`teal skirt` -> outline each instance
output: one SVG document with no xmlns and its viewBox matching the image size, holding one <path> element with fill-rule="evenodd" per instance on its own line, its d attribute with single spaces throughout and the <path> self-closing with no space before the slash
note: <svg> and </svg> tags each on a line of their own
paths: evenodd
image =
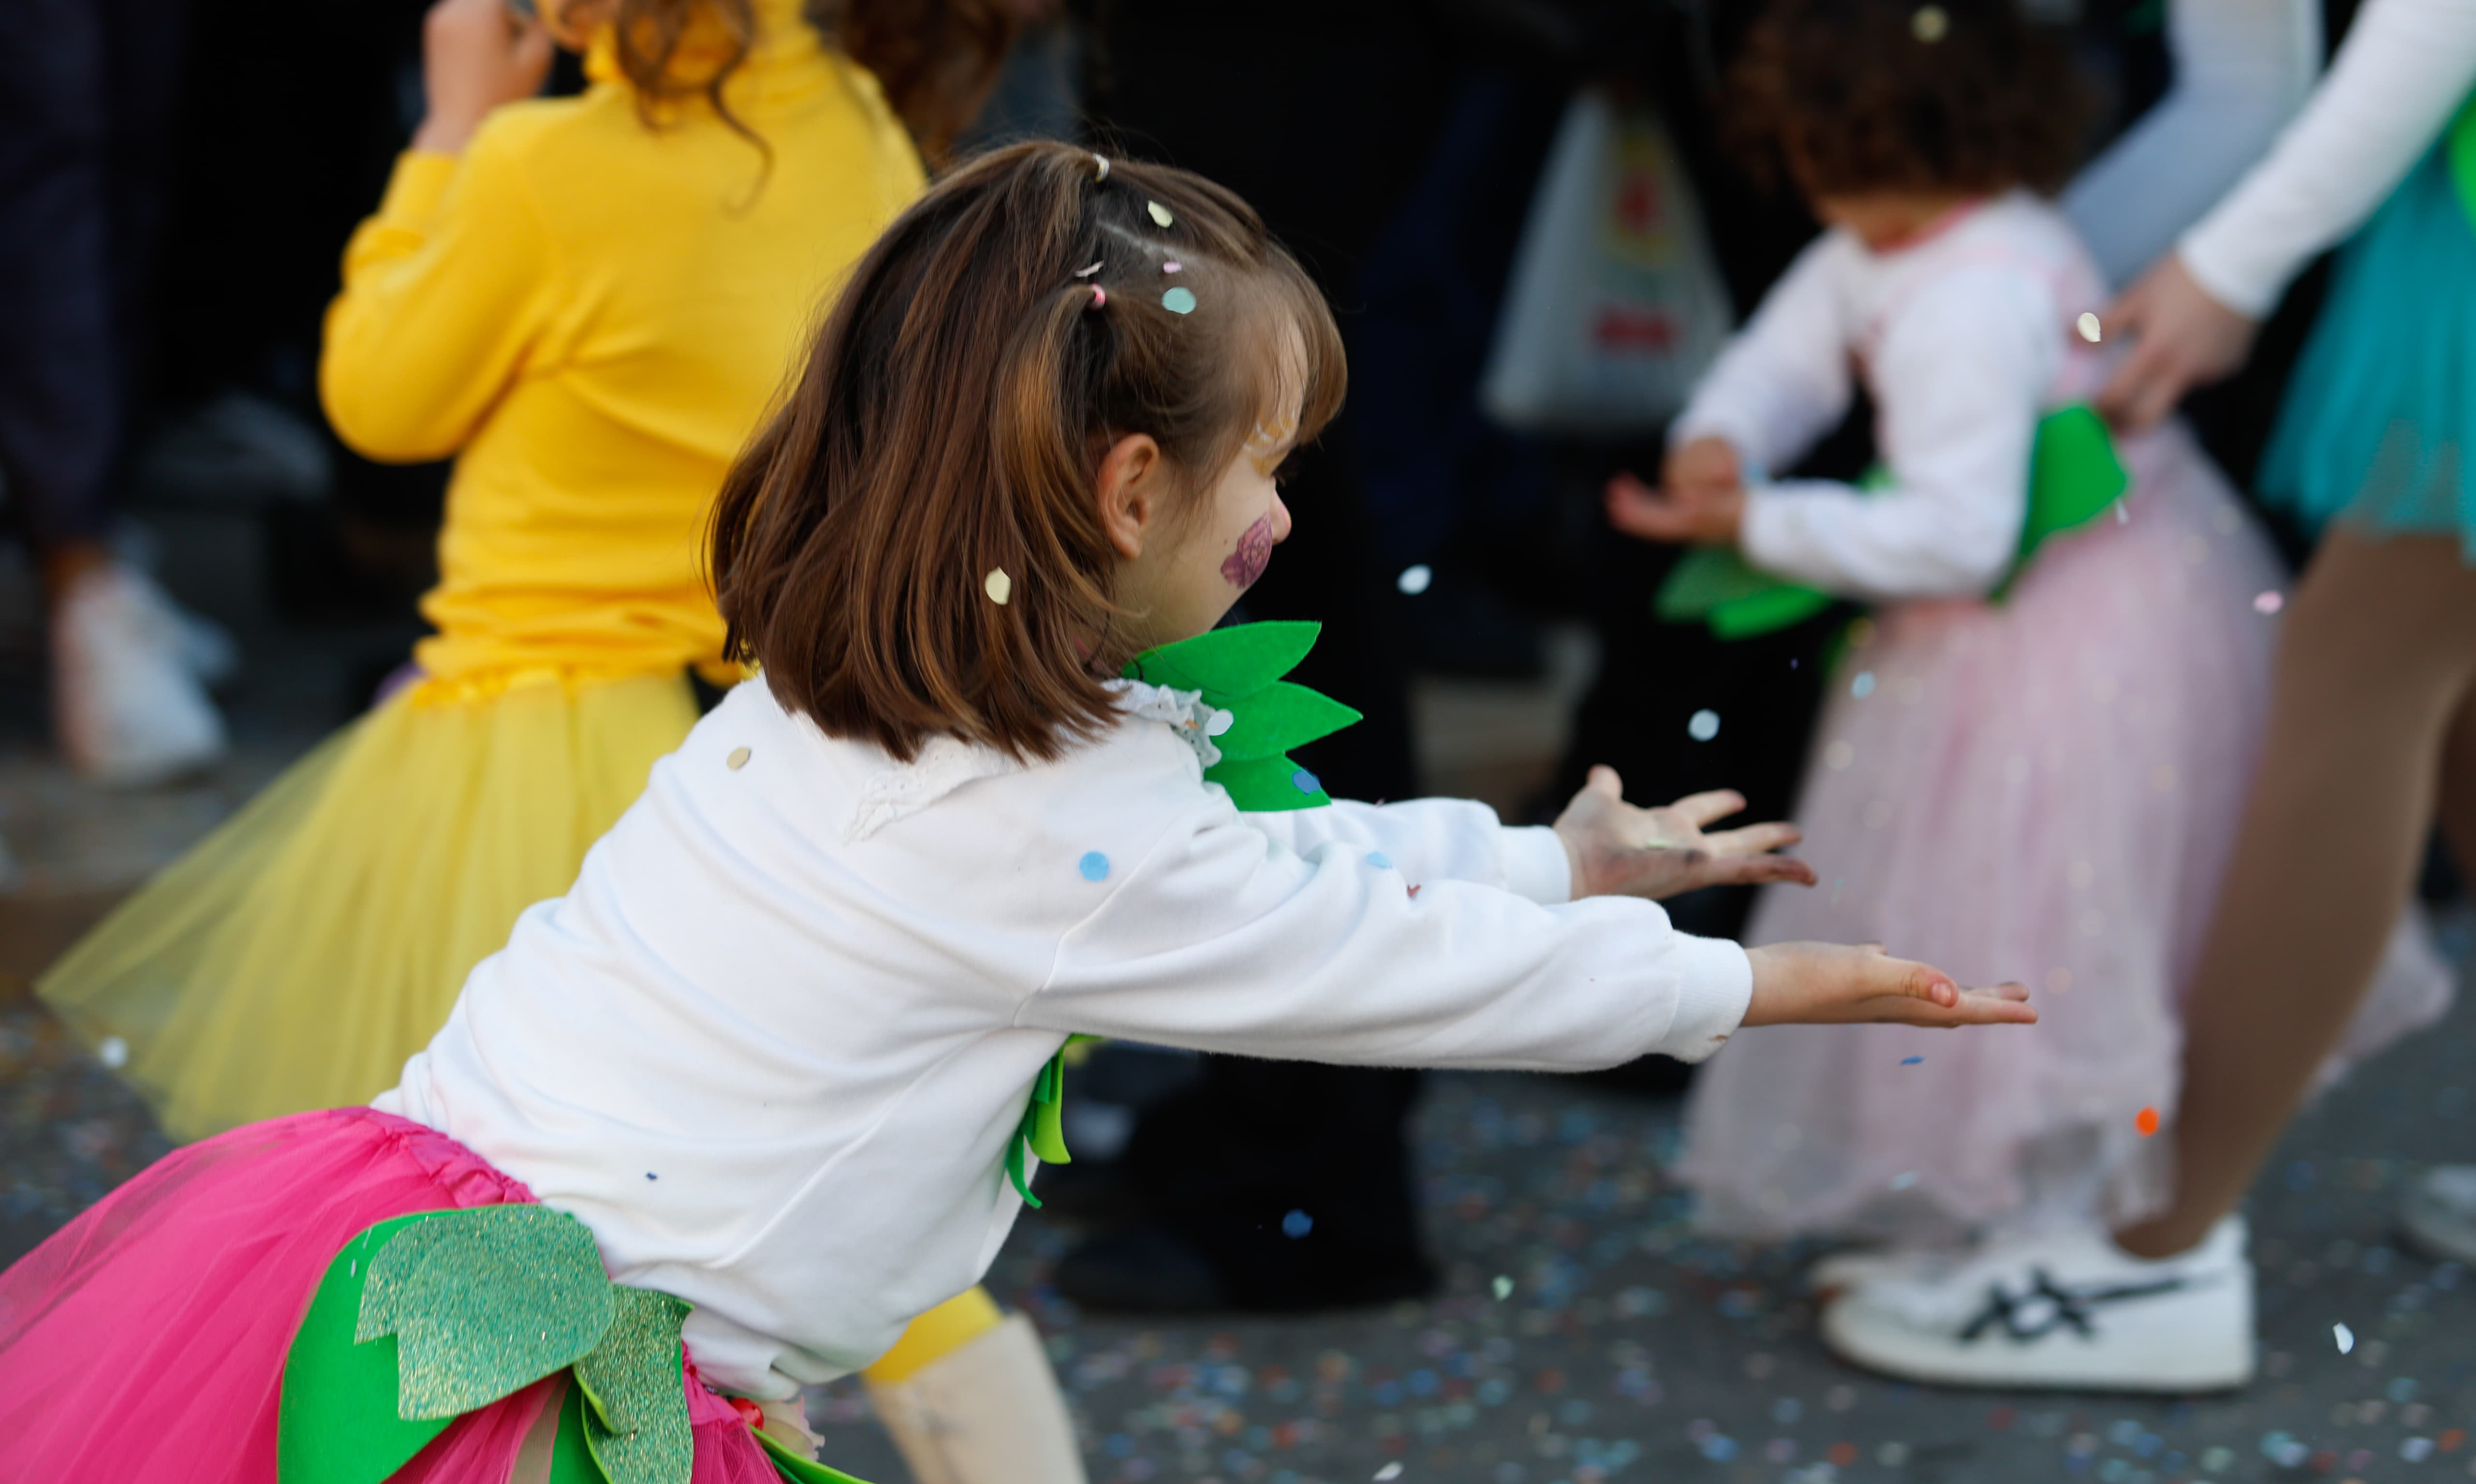
<svg viewBox="0 0 2476 1484">
<path fill-rule="evenodd" d="M 2340 256 L 2327 303 L 2293 375 L 2258 481 L 2264 501 L 2316 532 L 2333 520 L 2375 533 L 2458 533 L 2470 563 L 2476 565 L 2476 483 L 2464 464 L 2464 451 L 2476 449 L 2476 226 L 2453 181 L 2445 137 L 2416 166 Z"/>
</svg>

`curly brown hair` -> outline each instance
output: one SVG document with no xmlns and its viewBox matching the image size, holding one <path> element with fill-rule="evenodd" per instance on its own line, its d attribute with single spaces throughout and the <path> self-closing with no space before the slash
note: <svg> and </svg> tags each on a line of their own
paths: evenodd
<svg viewBox="0 0 2476 1484">
<path fill-rule="evenodd" d="M 1782 162 L 1798 187 L 1818 196 L 1882 190 L 1997 191 L 2020 186 L 2050 193 L 2069 176 L 2080 156 L 2089 111 L 2086 87 L 2059 36 L 2026 18 L 2014 0 L 1771 0 L 1731 72 L 1728 126 L 1733 141 L 1760 179 L 1775 181 Z"/>
</svg>

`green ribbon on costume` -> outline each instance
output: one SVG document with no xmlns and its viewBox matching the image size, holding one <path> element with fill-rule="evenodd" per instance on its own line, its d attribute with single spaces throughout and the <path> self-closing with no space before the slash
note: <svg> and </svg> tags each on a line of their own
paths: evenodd
<svg viewBox="0 0 2476 1484">
<path fill-rule="evenodd" d="M 2032 451 L 2028 504 L 2018 546 L 2003 581 L 1993 591 L 1993 601 L 2002 602 L 2037 550 L 2047 538 L 2084 527 L 2101 516 L 2131 484 L 2103 419 L 2087 405 L 2073 405 L 2047 414 L 2038 424 Z M 1701 547 L 1688 552 L 1674 566 L 1654 602 L 1658 617 L 1670 622 L 1704 622 L 1723 641 L 1772 633 L 1824 612 L 1836 600 L 1825 592 L 1754 569 L 1733 547 Z M 1890 473 L 1878 464 L 1858 482 L 1863 491 L 1890 485 Z"/>
<path fill-rule="evenodd" d="M 681 1331 L 690 1305 L 664 1293 L 611 1283 L 589 1230 L 572 1217 L 532 1203 L 408 1214 L 378 1223 L 348 1241 L 323 1275 L 286 1354 L 279 1409 L 278 1484 L 383 1484 L 453 1422 L 564 1370 L 571 1373 L 559 1413 L 549 1477 L 551 1484 L 687 1484 L 695 1447 L 686 1410 Z M 759 1433 L 782 1476 L 799 1484 L 860 1484 L 831 1470 L 792 1470 L 782 1449 Z"/>
<path fill-rule="evenodd" d="M 1200 692 L 1203 703 L 1231 714 L 1231 726 L 1213 740 L 1223 756 L 1203 772 L 1204 780 L 1222 786 L 1239 810 L 1258 813 L 1324 806 L 1332 802 L 1314 776 L 1285 754 L 1360 721 L 1362 714 L 1311 689 L 1281 679 L 1302 660 L 1320 634 L 1321 624 L 1305 621 L 1274 621 L 1231 626 L 1139 654 L 1125 666 L 1123 677 L 1176 690 Z M 1039 1206 L 1028 1180 L 1026 1151 L 1047 1164 L 1072 1163 L 1062 1133 L 1063 1084 L 1070 1051 L 1099 1037 L 1076 1035 L 1046 1064 L 1035 1080 L 1022 1122 L 1006 1147 L 1006 1176 L 1028 1205 Z"/>
</svg>

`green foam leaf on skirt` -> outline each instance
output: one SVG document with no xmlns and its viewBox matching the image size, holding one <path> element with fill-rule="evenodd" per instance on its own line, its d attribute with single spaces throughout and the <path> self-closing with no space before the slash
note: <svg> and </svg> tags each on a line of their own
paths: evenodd
<svg viewBox="0 0 2476 1484">
<path fill-rule="evenodd" d="M 760 1430 L 754 1435 L 766 1452 L 780 1477 L 792 1484 L 868 1484 L 854 1476 L 816 1462 Z"/>
<path fill-rule="evenodd" d="M 450 1418 L 405 1419 L 398 1414 L 398 1343 L 391 1337 L 359 1344 L 356 1338 L 363 1292 L 375 1256 L 408 1225 L 457 1213 L 442 1211 L 410 1214 L 380 1222 L 349 1240 L 331 1262 L 291 1342 L 282 1377 L 278 1422 L 278 1478 L 282 1484 L 382 1484 L 449 1424 Z"/>
<path fill-rule="evenodd" d="M 398 1366 L 397 1416 L 409 1419 L 450 1419 L 487 1405 L 584 1357 L 601 1342 L 616 1312 L 613 1291 L 589 1230 L 572 1217 L 533 1203 L 481 1206 L 416 1223 L 398 1232 L 374 1257 L 360 1298 L 357 1342 L 395 1335 Z"/>
<path fill-rule="evenodd" d="M 616 1314 L 599 1347 L 575 1363 L 575 1380 L 589 1405 L 583 1437 L 611 1484 L 687 1484 L 693 1469 L 693 1437 L 685 1405 L 681 1329 L 691 1306 L 677 1298 L 652 1290 L 611 1284 Z"/>
<path fill-rule="evenodd" d="M 1834 601 L 1827 594 L 1755 569 L 1732 547 L 1697 547 L 1686 553 L 1671 569 L 1654 603 L 1658 617 L 1671 622 L 1703 621 L 1721 638 L 1737 639 L 1776 631 L 1825 611 Z"/>
<path fill-rule="evenodd" d="M 1273 756 L 1345 729 L 1362 719 L 1359 712 L 1310 688 L 1286 681 L 1276 681 L 1229 705 L 1232 726 L 1214 741 L 1225 758 L 1243 761 Z"/>
</svg>

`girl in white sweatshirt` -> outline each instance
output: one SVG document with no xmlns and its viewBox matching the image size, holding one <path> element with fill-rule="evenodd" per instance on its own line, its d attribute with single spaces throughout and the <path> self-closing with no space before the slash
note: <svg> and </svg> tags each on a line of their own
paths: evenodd
<svg viewBox="0 0 2476 1484">
<path fill-rule="evenodd" d="M 816 1478 L 796 1408 L 801 1389 L 869 1364 L 916 1316 L 978 1281 L 1020 1211 L 1033 1160 L 1053 1157 L 1067 1039 L 1096 1033 L 1219 1051 L 1376 1064 L 1583 1069 L 1656 1051 L 1700 1058 L 1747 1023 L 1892 1019 L 1939 1026 L 2034 1021 L 2020 987 L 1963 992 L 1939 972 L 1870 951 L 1807 945 L 1756 952 L 1677 934 L 1647 897 L 1714 881 L 1802 879 L 1781 825 L 1703 836 L 1725 797 L 1640 811 L 1601 774 L 1552 829 L 1507 829 L 1474 804 L 1334 804 L 1281 752 L 1353 714 L 1278 678 L 1312 639 L 1312 625 L 1213 630 L 1290 529 L 1274 472 L 1340 401 L 1339 338 L 1310 283 L 1234 196 L 1192 175 L 1038 143 L 961 168 L 904 213 L 854 271 L 784 408 L 733 472 L 718 510 L 712 568 L 735 650 L 763 668 L 694 730 L 558 899 L 537 904 L 471 977 L 446 1026 L 374 1106 L 260 1123 L 170 1155 L 0 1277 L 0 1476 L 502 1481 L 549 1461 L 620 1481 Z"/>
</svg>

